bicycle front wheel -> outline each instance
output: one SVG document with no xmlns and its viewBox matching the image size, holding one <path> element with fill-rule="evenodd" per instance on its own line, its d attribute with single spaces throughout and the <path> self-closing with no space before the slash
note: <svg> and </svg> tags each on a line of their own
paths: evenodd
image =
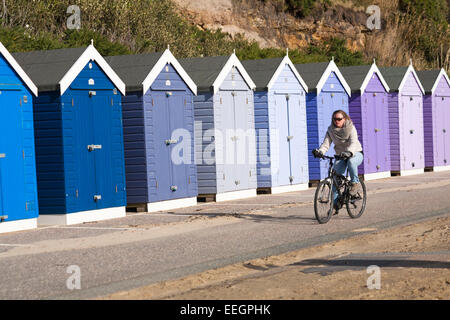
<svg viewBox="0 0 450 320">
<path fill-rule="evenodd" d="M 326 179 L 321 181 L 317 187 L 315 194 L 314 201 L 314 206 L 315 216 L 318 222 L 321 224 L 327 223 L 330 219 L 332 215 L 333 209 L 333 203 L 332 182 L 328 179 Z"/>
<path fill-rule="evenodd" d="M 357 188 L 348 196 L 348 200 L 346 203 L 346 208 L 348 213 L 351 218 L 355 219 L 360 217 L 363 213 L 365 209 L 366 203 L 366 189 L 365 185 L 363 181 L 359 181 L 361 182 L 357 184 Z"/>
</svg>

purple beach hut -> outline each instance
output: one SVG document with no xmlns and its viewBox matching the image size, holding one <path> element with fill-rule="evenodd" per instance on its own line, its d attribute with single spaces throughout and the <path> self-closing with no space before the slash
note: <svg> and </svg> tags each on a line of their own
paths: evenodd
<svg viewBox="0 0 450 320">
<path fill-rule="evenodd" d="M 423 110 L 423 101 L 424 89 L 411 63 L 408 67 L 393 67 L 379 68 L 390 89 L 388 97 L 391 161 L 391 175 L 411 175 L 423 173 L 425 168 L 424 145 Z"/>
<path fill-rule="evenodd" d="M 444 69 L 430 70 L 416 72 L 425 90 L 425 94 L 423 98 L 424 134 L 425 158 L 425 169 L 428 171 L 439 171 L 450 170 L 450 80 Z"/>
<path fill-rule="evenodd" d="M 364 180 L 369 180 L 390 177 L 391 173 L 389 124 L 388 103 L 388 98 L 389 88 L 375 62 L 371 65 L 340 67 L 341 72 L 352 90 L 352 94 L 349 100 L 349 114 L 357 130 L 359 138 L 362 144 L 364 153 L 364 161 L 359 167 L 359 174 L 364 176 Z"/>
</svg>

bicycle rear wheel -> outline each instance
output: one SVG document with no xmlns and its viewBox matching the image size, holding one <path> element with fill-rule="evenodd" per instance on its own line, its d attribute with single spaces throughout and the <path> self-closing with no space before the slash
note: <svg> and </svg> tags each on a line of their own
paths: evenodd
<svg viewBox="0 0 450 320">
<path fill-rule="evenodd" d="M 348 213 L 351 218 L 355 219 L 360 217 L 363 213 L 365 209 L 366 203 L 366 189 L 365 185 L 363 181 L 359 181 L 361 183 L 357 184 L 357 188 L 353 193 L 353 195 L 349 193 L 348 200 L 346 203 L 346 208 Z"/>
<path fill-rule="evenodd" d="M 330 219 L 332 215 L 333 211 L 333 201 L 332 184 L 329 178 L 321 181 L 317 187 L 315 194 L 314 201 L 314 206 L 315 216 L 318 222 L 321 224 L 327 223 Z"/>
</svg>

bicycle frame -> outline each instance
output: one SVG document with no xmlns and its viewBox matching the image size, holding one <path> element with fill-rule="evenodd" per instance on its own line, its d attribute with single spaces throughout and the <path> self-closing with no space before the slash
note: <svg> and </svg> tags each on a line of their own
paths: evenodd
<svg viewBox="0 0 450 320">
<path fill-rule="evenodd" d="M 324 179 L 331 179 L 332 183 L 332 187 L 334 186 L 338 194 L 338 198 L 337 198 L 341 203 L 345 202 L 344 196 L 347 194 L 348 188 L 348 169 L 346 172 L 346 176 L 340 174 L 335 171 L 334 166 L 334 160 L 345 160 L 337 156 L 333 157 L 325 156 L 325 155 L 321 158 L 324 159 L 329 159 L 328 177 Z M 340 187 L 343 185 L 338 183 L 338 177 L 342 180 L 345 187 L 343 192 L 340 191 Z"/>
</svg>

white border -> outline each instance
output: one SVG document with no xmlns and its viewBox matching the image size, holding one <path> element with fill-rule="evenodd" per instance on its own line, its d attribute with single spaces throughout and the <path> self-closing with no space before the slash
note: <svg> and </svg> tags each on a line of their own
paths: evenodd
<svg viewBox="0 0 450 320">
<path fill-rule="evenodd" d="M 241 74 L 244 79 L 251 90 L 253 90 L 257 87 L 239 60 L 235 54 L 234 52 L 230 57 L 225 65 L 215 80 L 212 86 L 213 86 L 213 91 L 215 95 L 218 91 L 221 85 L 233 67 L 236 67 Z"/>
<path fill-rule="evenodd" d="M 361 94 L 364 93 L 365 90 L 367 86 L 372 78 L 372 76 L 375 72 L 377 74 L 383 86 L 388 94 L 390 91 L 390 89 L 383 76 L 381 72 L 376 65 L 374 61 L 370 69 L 365 78 L 360 89 Z"/>
<path fill-rule="evenodd" d="M 6 60 L 25 83 L 26 85 L 32 93 L 36 96 L 38 96 L 38 90 L 37 86 L 36 86 L 25 72 L 14 58 L 4 46 L 0 41 L 0 52 Z"/>
<path fill-rule="evenodd" d="M 433 169 L 434 172 L 437 172 L 450 171 L 450 165 L 445 165 L 447 166 L 434 166 Z"/>
<path fill-rule="evenodd" d="M 166 49 L 156 64 L 155 64 L 150 72 L 142 83 L 143 87 L 143 94 L 145 95 L 166 64 L 171 64 L 179 74 L 181 78 L 185 81 L 187 85 L 196 96 L 197 94 L 197 86 L 175 57 L 172 54 L 169 49 Z"/>
<path fill-rule="evenodd" d="M 299 81 L 301 85 L 306 92 L 308 92 L 308 88 L 306 84 L 289 57 L 286 55 L 282 61 L 269 82 L 267 86 L 269 92 L 271 88 L 276 82 L 279 76 L 287 64 L 290 67 L 298 81 Z"/>
<path fill-rule="evenodd" d="M 86 222 L 100 221 L 105 220 L 124 217 L 126 216 L 126 207 L 113 207 L 115 208 L 110 208 L 95 210 L 64 214 L 40 214 L 38 218 L 38 225 L 67 225 L 80 224 Z"/>
<path fill-rule="evenodd" d="M 271 194 L 278 194 L 292 192 L 300 191 L 304 191 L 309 189 L 309 183 L 304 183 L 306 184 L 301 184 L 289 185 L 273 187 L 270 188 L 271 192 Z"/>
<path fill-rule="evenodd" d="M 161 211 L 170 210 L 188 207 L 197 205 L 197 197 L 192 197 L 190 198 L 186 198 L 178 199 L 163 201 L 155 202 L 151 203 L 147 203 L 147 211 L 145 212 L 154 212 Z"/>
<path fill-rule="evenodd" d="M 320 93 L 322 89 L 329 77 L 332 72 L 336 72 L 335 73 L 341 82 L 344 88 L 348 95 L 349 96 L 351 96 L 351 91 L 350 87 L 341 73 L 334 61 L 335 60 L 331 60 L 319 81 L 316 87 L 317 93 Z"/>
<path fill-rule="evenodd" d="M 407 69 L 399 86 L 398 91 L 399 92 L 401 92 L 404 85 L 410 72 L 412 72 L 417 82 L 418 83 L 423 95 L 425 95 L 425 91 L 415 70 L 411 63 Z"/>
<path fill-rule="evenodd" d="M 60 94 L 63 95 L 64 93 L 79 74 L 83 69 L 89 61 L 94 61 L 98 63 L 100 67 L 103 71 L 119 90 L 125 96 L 125 84 L 110 66 L 106 61 L 95 48 L 91 43 L 83 53 L 59 82 L 60 88 Z"/>
<path fill-rule="evenodd" d="M 364 179 L 364 181 L 369 181 L 378 179 L 389 178 L 391 177 L 391 172 L 389 171 L 385 171 L 383 172 L 371 173 L 365 174 L 363 175 Z"/>
<path fill-rule="evenodd" d="M 434 92 L 438 85 L 440 80 L 441 76 L 445 76 L 444 77 L 449 85 L 450 85 L 450 80 L 447 74 L 443 68 L 441 68 L 440 72 L 436 79 L 434 84 L 431 90 L 431 94 L 434 94 Z"/>
<path fill-rule="evenodd" d="M 1 222 L 0 225 L 0 234 L 3 233 L 13 232 L 27 230 L 33 229 L 37 228 L 37 218 L 32 218 L 34 219 L 26 219 L 11 221 Z"/>
<path fill-rule="evenodd" d="M 400 176 L 408 176 L 412 175 L 423 174 L 424 172 L 424 168 L 422 168 L 420 169 L 401 170 L 400 172 Z"/>
<path fill-rule="evenodd" d="M 234 200 L 249 198 L 258 196 L 257 195 L 257 190 L 255 189 L 247 189 L 249 190 L 235 191 L 222 193 L 216 194 L 216 202 L 220 202 Z"/>
</svg>

